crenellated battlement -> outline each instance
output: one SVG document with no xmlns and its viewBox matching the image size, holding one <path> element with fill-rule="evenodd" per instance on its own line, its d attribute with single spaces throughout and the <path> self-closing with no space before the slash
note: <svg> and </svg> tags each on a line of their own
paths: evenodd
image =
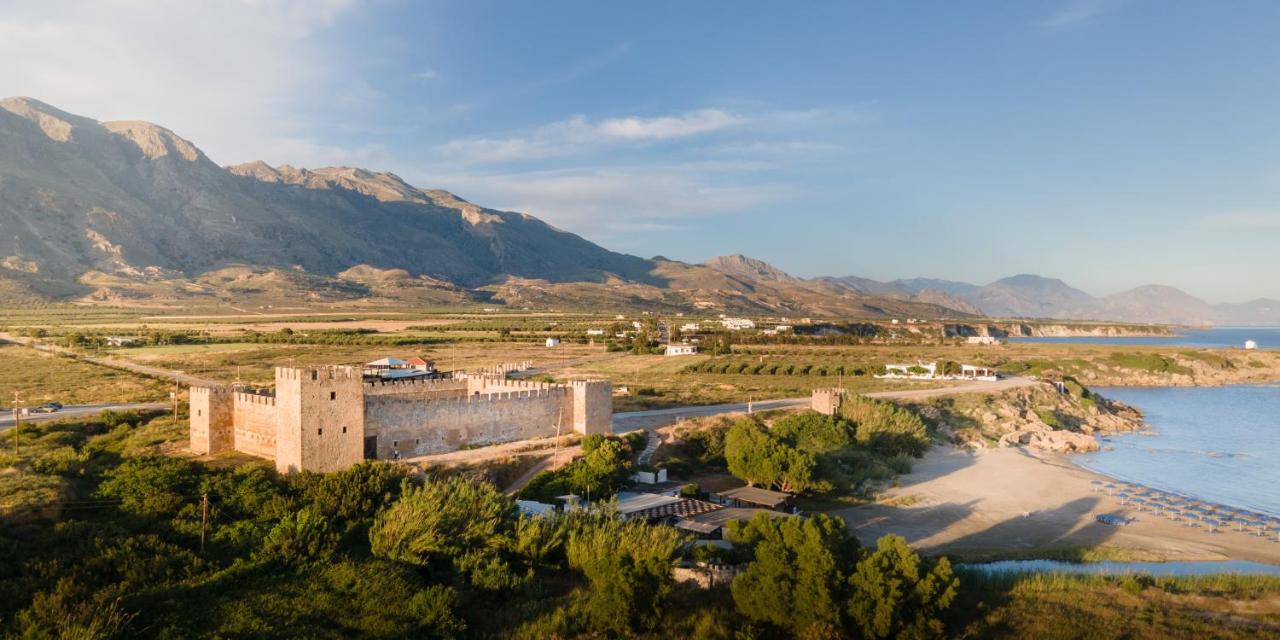
<svg viewBox="0 0 1280 640">
<path fill-rule="evenodd" d="M 246 391 L 236 391 L 233 396 L 234 400 L 237 404 L 264 406 L 275 407 L 277 404 L 276 398 L 274 394 L 258 393 Z"/>
<path fill-rule="evenodd" d="M 467 389 L 467 383 L 465 379 L 444 378 L 440 379 L 379 380 L 363 382 L 364 392 L 369 395 L 383 395 L 405 393 L 412 393 L 426 391 Z"/>
<path fill-rule="evenodd" d="M 275 374 L 277 381 L 312 381 L 316 382 L 327 381 L 340 381 L 363 380 L 362 372 L 355 367 L 338 365 L 304 368 L 288 367 L 276 367 Z"/>
</svg>

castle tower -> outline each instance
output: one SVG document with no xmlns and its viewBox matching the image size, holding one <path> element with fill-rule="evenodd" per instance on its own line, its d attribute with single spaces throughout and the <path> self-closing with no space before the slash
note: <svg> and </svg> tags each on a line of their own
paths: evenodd
<svg viewBox="0 0 1280 640">
<path fill-rule="evenodd" d="M 612 433 L 612 387 L 610 381 L 571 381 L 569 385 L 571 392 L 571 397 L 573 421 L 572 426 L 576 432 L 586 435 L 597 433 L 608 434 Z"/>
<path fill-rule="evenodd" d="M 281 472 L 301 470 L 324 472 L 342 470 L 364 459 L 365 406 L 361 372 L 351 367 L 332 366 L 316 368 L 276 367 L 276 402 L 279 419 L 276 440 L 276 467 Z"/>
<path fill-rule="evenodd" d="M 215 454 L 234 449 L 233 409 L 233 394 L 230 388 L 222 386 L 194 386 L 189 388 L 189 414 L 190 450 L 194 453 L 202 455 Z"/>
<path fill-rule="evenodd" d="M 845 390 L 841 388 L 821 388 L 813 390 L 811 398 L 811 406 L 812 410 L 829 416 L 838 414 L 845 394 Z"/>
</svg>

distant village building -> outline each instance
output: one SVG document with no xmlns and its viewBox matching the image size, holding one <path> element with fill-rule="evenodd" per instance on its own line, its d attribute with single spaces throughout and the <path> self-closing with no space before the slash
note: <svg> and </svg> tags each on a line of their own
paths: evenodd
<svg viewBox="0 0 1280 640">
<path fill-rule="evenodd" d="M 588 329 L 585 333 L 589 336 L 602 336 L 605 334 L 605 330 L 601 329 Z"/>
<path fill-rule="evenodd" d="M 700 331 L 701 327 L 699 323 L 695 322 L 692 322 L 684 324 L 680 328 L 681 333 L 687 332 L 695 332 Z"/>
<path fill-rule="evenodd" d="M 1003 343 L 998 337 L 986 335 L 988 336 L 968 336 L 966 339 L 966 344 L 973 345 L 998 345 Z"/>
<path fill-rule="evenodd" d="M 724 328 L 731 330 L 736 330 L 755 329 L 755 322 L 749 319 L 743 318 L 725 317 L 721 319 L 721 323 Z"/>
<path fill-rule="evenodd" d="M 667 356 L 679 356 L 696 355 L 698 351 L 698 347 L 696 345 L 688 344 L 669 344 L 665 346 L 664 355 Z"/>
<path fill-rule="evenodd" d="M 130 347 L 142 345 L 142 341 L 139 337 L 125 336 L 106 336 L 105 340 L 108 345 L 112 347 Z"/>
<path fill-rule="evenodd" d="M 552 348 L 560 346 L 561 342 L 559 338 L 550 337 L 546 339 L 545 344 L 547 348 Z"/>
</svg>

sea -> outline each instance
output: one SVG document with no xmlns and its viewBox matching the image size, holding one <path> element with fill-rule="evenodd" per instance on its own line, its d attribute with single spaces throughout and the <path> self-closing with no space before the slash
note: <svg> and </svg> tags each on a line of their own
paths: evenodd
<svg viewBox="0 0 1280 640">
<path fill-rule="evenodd" d="M 1246 342 L 1250 340 L 1255 341 L 1260 349 L 1280 349 L 1280 327 L 1215 327 L 1207 329 L 1180 329 L 1176 335 L 1169 336 L 1118 337 L 1084 336 L 1062 337 L 1010 337 L 1009 342 L 1124 345 L 1160 345 L 1199 348 L 1243 348 Z"/>
<path fill-rule="evenodd" d="M 1210 387 L 1146 388 L 1127 387 L 1094 389 L 1102 395 L 1142 409 L 1154 435 L 1132 434 L 1109 436 L 1101 440 L 1101 451 L 1071 456 L 1073 463 L 1101 474 L 1198 499 L 1280 517 L 1280 383 Z"/>
</svg>

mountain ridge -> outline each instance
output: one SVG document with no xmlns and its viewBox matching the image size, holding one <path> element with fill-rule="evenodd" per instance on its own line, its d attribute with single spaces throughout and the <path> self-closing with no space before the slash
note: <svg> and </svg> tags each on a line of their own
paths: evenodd
<svg viewBox="0 0 1280 640">
<path fill-rule="evenodd" d="M 161 126 L 140 121 L 98 122 L 29 98 L 0 99 L 0 251 L 0 293 L 8 299 L 54 299 L 98 302 L 270 300 L 274 297 L 315 301 L 378 299 L 437 304 L 495 302 L 525 306 L 647 306 L 675 310 L 709 310 L 820 315 L 952 317 L 963 314 L 934 304 L 870 296 L 766 271 L 726 274 L 703 265 L 644 258 L 613 252 L 527 214 L 481 207 L 445 190 L 417 188 L 395 174 L 351 167 L 304 168 L 255 162 L 219 167 L 188 140 Z"/>
</svg>

